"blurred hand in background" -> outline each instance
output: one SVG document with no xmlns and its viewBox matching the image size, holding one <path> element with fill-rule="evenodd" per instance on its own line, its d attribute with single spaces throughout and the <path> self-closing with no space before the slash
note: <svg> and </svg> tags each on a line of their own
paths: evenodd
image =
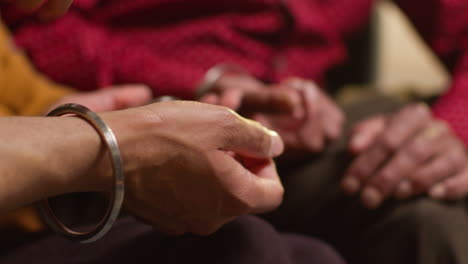
<svg viewBox="0 0 468 264">
<path fill-rule="evenodd" d="M 351 136 L 350 143 L 350 149 L 357 157 L 350 167 L 343 181 L 343 189 L 352 195 L 362 190 L 361 197 L 364 205 L 370 208 L 375 208 L 381 205 L 384 200 L 392 196 L 403 199 L 426 193 L 437 199 L 459 199 L 468 193 L 468 159 L 464 144 L 457 137 L 446 123 L 433 117 L 429 108 L 423 104 L 412 104 L 392 115 L 386 116 L 377 116 L 357 124 Z"/>
<path fill-rule="evenodd" d="M 340 108 L 313 82 L 305 79 L 297 78 L 290 78 L 280 83 L 268 85 L 261 82 L 250 76 L 243 74 L 236 75 L 224 75 L 217 83 L 216 87 L 200 100 L 204 102 L 226 106 L 245 116 L 258 121 L 267 127 L 276 131 L 281 135 L 287 147 L 291 150 L 318 152 L 322 151 L 328 142 L 335 140 L 340 137 L 344 119 L 344 115 Z"/>
</svg>

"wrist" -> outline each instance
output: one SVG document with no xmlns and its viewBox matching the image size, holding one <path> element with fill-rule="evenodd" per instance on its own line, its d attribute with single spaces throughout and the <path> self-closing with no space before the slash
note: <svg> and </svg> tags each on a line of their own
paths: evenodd
<svg viewBox="0 0 468 264">
<path fill-rule="evenodd" d="M 49 148 L 46 156 L 50 160 L 51 168 L 51 174 L 54 178 L 57 186 L 61 193 L 99 191 L 104 191 L 110 189 L 112 182 L 112 171 L 106 146 L 93 126 L 83 119 L 76 117 L 60 117 L 54 118 L 56 122 L 55 129 L 56 134 L 51 136 L 57 139 L 55 144 Z M 109 177 L 106 176 L 109 172 Z"/>
<path fill-rule="evenodd" d="M 167 140 L 161 140 L 164 136 L 163 122 L 155 112 L 158 110 L 147 111 L 141 107 L 126 110 L 104 113 L 100 115 L 103 120 L 112 130 L 117 140 L 122 159 L 125 181 L 130 180 L 134 174 L 142 169 L 143 164 L 151 164 L 162 160 L 166 155 L 168 146 L 163 146 Z M 103 158 L 99 159 L 94 168 L 94 172 L 96 176 L 95 182 L 95 186 L 101 190 L 108 190 L 112 188 L 114 177 L 110 160 L 104 148 Z M 157 149 L 152 148 L 151 146 L 157 146 Z M 151 152 L 151 155 L 146 155 L 147 152 Z M 155 106 L 160 104 L 153 104 Z"/>
</svg>

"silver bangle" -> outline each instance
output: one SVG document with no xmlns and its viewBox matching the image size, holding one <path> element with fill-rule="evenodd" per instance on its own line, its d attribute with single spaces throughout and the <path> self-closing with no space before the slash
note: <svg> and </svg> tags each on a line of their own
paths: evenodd
<svg viewBox="0 0 468 264">
<path fill-rule="evenodd" d="M 243 74 L 247 75 L 249 73 L 241 67 L 237 65 L 227 63 L 223 63 L 215 66 L 209 69 L 198 86 L 196 92 L 196 99 L 199 99 L 211 90 L 216 84 L 223 75 L 227 73 L 236 73 Z"/>
<path fill-rule="evenodd" d="M 85 107 L 77 104 L 64 104 L 51 111 L 47 116 L 61 116 L 65 114 L 74 114 L 90 123 L 95 129 L 106 144 L 111 158 L 114 177 L 113 190 L 111 193 L 110 203 L 104 217 L 97 226 L 93 230 L 85 232 L 79 232 L 71 230 L 62 223 L 53 212 L 50 207 L 47 199 L 39 202 L 39 208 L 46 222 L 53 230 L 69 239 L 83 243 L 89 243 L 94 242 L 102 237 L 109 231 L 119 215 L 124 196 L 124 174 L 121 156 L 116 138 L 112 131 L 97 114 Z"/>
</svg>

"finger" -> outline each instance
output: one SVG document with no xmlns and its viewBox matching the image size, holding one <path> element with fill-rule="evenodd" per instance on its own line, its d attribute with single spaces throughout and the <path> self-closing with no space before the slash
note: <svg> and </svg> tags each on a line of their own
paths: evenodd
<svg viewBox="0 0 468 264">
<path fill-rule="evenodd" d="M 412 194 L 413 193 L 413 189 L 411 183 L 408 179 L 403 179 L 398 185 L 395 192 L 395 196 L 396 198 L 401 200 L 409 198 Z"/>
<path fill-rule="evenodd" d="M 247 212 L 234 212 L 231 214 L 227 213 L 226 215 L 250 213 L 258 213 L 270 211 L 279 206 L 282 200 L 284 191 L 283 187 L 279 179 L 274 162 L 270 159 L 265 160 L 261 168 L 258 168 L 255 173 L 248 170 L 230 156 L 220 152 L 213 154 L 212 162 L 215 166 L 214 171 L 219 175 L 223 175 L 220 178 L 222 186 L 232 195 L 234 199 L 239 201 L 247 207 Z"/>
<path fill-rule="evenodd" d="M 386 128 L 371 147 L 360 155 L 351 165 L 347 172 L 342 184 L 343 189 L 349 194 L 353 194 L 358 191 L 364 181 L 368 179 L 384 161 L 388 160 L 404 143 L 421 129 L 431 118 L 428 108 L 423 103 L 406 107 L 391 118 Z"/>
<path fill-rule="evenodd" d="M 281 154 L 285 148 L 282 140 L 276 132 L 268 129 L 257 122 L 243 118 L 233 112 L 234 117 L 231 121 L 224 125 L 223 130 L 220 134 L 224 136 L 222 146 L 223 150 L 232 151 L 242 156 L 258 158 L 266 158 L 275 157 Z"/>
<path fill-rule="evenodd" d="M 219 97 L 220 97 L 219 102 L 220 105 L 227 107 L 236 111 L 238 110 L 241 104 L 244 94 L 245 93 L 241 90 L 237 89 L 228 89 L 224 91 L 223 91 Z"/>
<path fill-rule="evenodd" d="M 266 165 L 262 169 L 258 170 L 256 174 L 258 177 L 255 182 L 255 187 L 253 193 L 253 198 L 256 202 L 252 208 L 252 213 L 265 213 L 273 210 L 277 208 L 281 203 L 283 199 L 284 189 L 276 169 L 274 162 L 270 159 Z"/>
<path fill-rule="evenodd" d="M 144 105 L 150 101 L 152 97 L 152 93 L 150 88 L 148 86 L 139 84 L 132 85 L 125 85 L 114 87 L 115 89 L 107 90 L 113 98 L 113 109 L 109 109 L 104 111 L 113 110 L 117 110 Z"/>
<path fill-rule="evenodd" d="M 323 95 L 321 96 L 323 111 L 321 111 L 321 122 L 323 126 L 326 137 L 330 140 L 334 141 L 340 137 L 344 120 L 344 115 L 342 111 L 326 96 Z"/>
<path fill-rule="evenodd" d="M 213 93 L 210 93 L 200 98 L 200 102 L 207 103 L 207 104 L 220 105 L 220 100 L 219 96 Z"/>
<path fill-rule="evenodd" d="M 413 195 L 421 193 L 427 191 L 438 182 L 450 177 L 454 175 L 465 166 L 466 159 L 465 156 L 464 149 L 460 148 L 452 147 L 448 147 L 445 151 L 441 153 L 427 164 L 421 168 L 416 171 L 410 178 L 413 194 Z"/>
<path fill-rule="evenodd" d="M 85 105 L 92 110 L 98 112 L 109 111 L 113 111 L 133 107 L 139 106 L 143 105 L 147 103 L 151 100 L 152 96 L 151 90 L 147 86 L 143 85 L 126 85 L 122 86 L 117 86 L 110 89 L 101 90 L 84 94 L 76 99 L 74 102 L 79 103 Z"/>
<path fill-rule="evenodd" d="M 40 8 L 38 11 L 38 17 L 43 20 L 50 20 L 50 19 L 58 17 L 64 14 L 72 4 L 73 0 L 47 0 Z"/>
<path fill-rule="evenodd" d="M 250 91 L 245 94 L 240 111 L 247 113 L 259 112 L 273 114 L 293 114 L 300 98 L 296 94 L 284 89 L 275 89 L 265 89 Z"/>
<path fill-rule="evenodd" d="M 322 150 L 324 146 L 324 136 L 323 129 L 320 118 L 320 111 L 321 103 L 319 99 L 319 94 L 318 87 L 311 82 L 304 82 L 303 87 L 301 90 L 302 94 L 303 104 L 305 112 L 305 116 L 302 127 L 300 128 L 299 135 L 302 141 L 306 147 L 312 151 L 317 152 Z"/>
<path fill-rule="evenodd" d="M 463 198 L 468 192 L 468 167 L 464 167 L 466 168 L 453 177 L 451 177 L 439 183 L 430 189 L 429 194 L 432 198 L 437 199 L 441 199 L 454 200 Z"/>
<path fill-rule="evenodd" d="M 410 176 L 418 167 L 436 154 L 440 149 L 437 143 L 447 136 L 447 131 L 446 126 L 439 122 L 430 122 L 428 127 L 415 136 L 411 141 L 401 148 L 393 158 L 379 171 L 372 177 L 368 181 L 362 195 L 362 199 L 365 205 L 370 208 L 376 208 L 389 196 L 396 190 L 399 183 L 405 178 Z M 402 188 L 406 188 L 404 185 Z"/>
<path fill-rule="evenodd" d="M 381 144 L 385 147 L 390 151 L 393 152 L 399 149 L 404 143 L 421 129 L 430 121 L 432 117 L 429 108 L 424 104 L 415 104 L 406 107 L 396 114 L 391 118 L 390 117 L 389 123 L 384 132 L 381 138 L 379 138 L 379 144 Z"/>
<path fill-rule="evenodd" d="M 353 161 L 345 175 L 341 184 L 344 191 L 349 194 L 353 194 L 357 192 L 362 186 L 365 181 L 380 166 L 380 164 L 388 158 L 390 154 L 386 148 L 381 145 L 376 144 L 364 152 L 360 155 Z"/>
<path fill-rule="evenodd" d="M 349 144 L 349 148 L 352 153 L 357 154 L 362 152 L 369 148 L 375 141 L 379 135 L 383 132 L 387 119 L 383 116 L 377 116 L 359 123 L 353 130 L 351 135 Z"/>
</svg>

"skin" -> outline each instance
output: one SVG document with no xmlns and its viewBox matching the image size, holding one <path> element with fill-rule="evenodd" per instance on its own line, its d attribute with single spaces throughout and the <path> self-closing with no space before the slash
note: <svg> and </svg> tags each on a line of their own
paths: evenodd
<svg viewBox="0 0 468 264">
<path fill-rule="evenodd" d="M 149 102 L 152 98 L 152 93 L 148 86 L 136 84 L 130 84 L 128 85 L 114 86 L 101 90 L 90 92 L 81 92 L 68 95 L 64 97 L 48 108 L 46 112 L 62 104 L 71 103 L 75 103 L 83 105 L 96 112 L 120 110 L 143 105 Z"/>
<path fill-rule="evenodd" d="M 359 123 L 355 128 L 350 141 L 350 149 L 357 157 L 350 167 L 342 183 L 343 189 L 350 194 L 361 192 L 362 203 L 369 208 L 377 208 L 389 197 L 404 199 L 426 193 L 436 199 L 457 199 L 466 195 L 468 191 L 468 159 L 464 145 L 445 122 L 436 119 L 432 116 L 429 108 L 423 104 L 415 104 L 404 108 L 395 114 L 387 116 L 377 116 Z"/>
<path fill-rule="evenodd" d="M 357 157 L 344 176 L 342 183 L 343 190 L 350 195 L 360 193 L 363 204 L 370 209 L 379 207 L 385 200 L 391 197 L 405 199 L 426 193 L 436 199 L 460 199 L 468 193 L 468 165 L 465 147 L 447 124 L 432 117 L 429 108 L 422 104 L 416 104 L 405 108 L 395 114 L 386 116 L 375 116 L 356 125 L 350 138 L 349 149 Z M 247 75 L 227 75 L 222 77 L 213 91 L 201 99 L 211 103 L 224 105 L 237 110 L 244 115 L 250 117 L 279 132 L 289 149 L 317 152 L 322 151 L 327 143 L 339 137 L 344 117 L 339 108 L 310 81 L 293 77 L 277 84 L 266 85 Z"/>
<path fill-rule="evenodd" d="M 263 83 L 248 75 L 242 74 L 231 74 L 222 76 L 210 93 L 201 98 L 202 102 L 221 105 L 228 107 L 239 112 L 244 116 L 251 118 L 276 131 L 281 135 L 288 149 L 293 150 L 313 152 L 320 152 L 326 147 L 327 143 L 340 137 L 344 118 L 343 112 L 316 84 L 309 80 L 298 78 L 290 78 L 276 84 L 268 85 Z"/>
<path fill-rule="evenodd" d="M 125 205 L 130 212 L 153 225 L 159 230 L 172 234 L 182 234 L 188 232 L 203 235 L 210 234 L 227 222 L 242 214 L 265 212 L 276 208 L 282 201 L 283 189 L 272 159 L 283 152 L 283 143 L 278 135 L 255 122 L 244 119 L 226 108 L 192 102 L 176 102 L 154 104 L 122 111 L 104 113 L 100 115 L 113 130 L 117 138 L 122 155 L 126 180 Z M 52 117 L 46 118 L 6 117 L 0 119 L 3 128 L 0 132 L 1 139 L 0 180 L 0 212 L 5 212 L 48 197 L 72 192 L 95 191 L 105 192 L 111 188 L 113 178 L 106 150 L 94 128 L 77 117 Z"/>
<path fill-rule="evenodd" d="M 127 185 L 125 204 L 128 210 L 162 231 L 174 234 L 192 233 L 204 235 L 212 233 L 225 223 L 242 214 L 268 211 L 278 206 L 282 200 L 283 188 L 279 180 L 272 158 L 278 156 L 283 150 L 283 143 L 278 135 L 255 122 L 244 119 L 226 108 L 186 102 L 168 102 L 117 112 L 102 113 L 102 118 L 115 131 L 123 158 Z M 99 137 L 90 125 L 77 118 L 23 118 L 12 117 L 0 119 L 6 128 L 0 132 L 7 139 L 0 143 L 2 147 L 0 205 L 0 213 L 49 197 L 72 192 L 95 191 L 107 191 L 112 181 L 111 170 Z M 148 88 L 124 87 L 120 89 L 83 94 L 74 94 L 61 99 L 57 104 L 72 102 L 84 104 L 97 111 L 119 109 L 144 103 L 148 98 Z M 18 0 L 13 2 L 26 12 L 37 12 L 38 17 L 46 20 L 62 15 L 71 4 L 71 0 Z"/>
</svg>

